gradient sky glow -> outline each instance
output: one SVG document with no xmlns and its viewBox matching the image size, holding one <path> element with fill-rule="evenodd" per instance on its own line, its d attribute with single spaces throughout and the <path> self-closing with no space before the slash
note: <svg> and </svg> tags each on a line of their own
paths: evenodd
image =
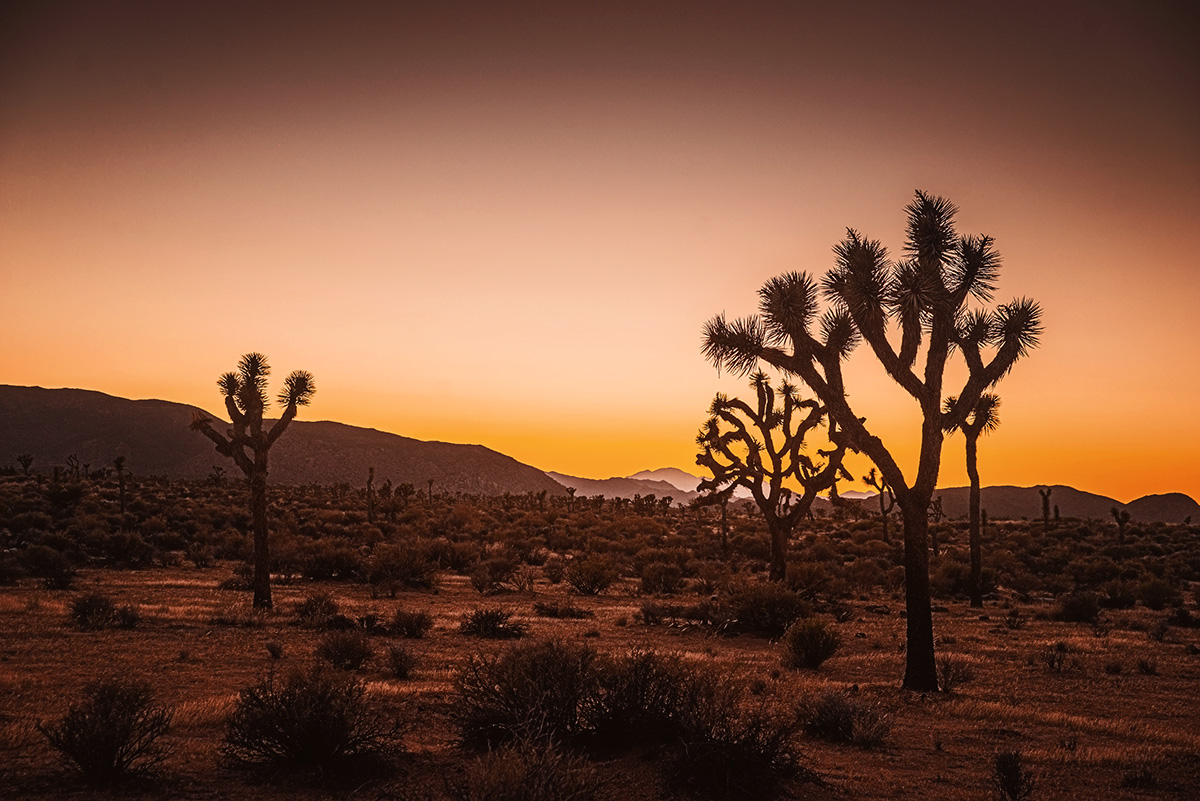
<svg viewBox="0 0 1200 801">
<path fill-rule="evenodd" d="M 596 478 L 670 465 L 694 471 L 694 437 L 714 391 L 750 392 L 741 379 L 718 375 L 699 355 L 700 326 L 715 313 L 751 313 L 762 281 L 789 268 L 822 273 L 847 225 L 900 249 L 904 206 L 918 187 L 956 202 L 961 232 L 992 234 L 1005 260 L 998 300 L 1029 294 L 1045 307 L 1045 342 L 1000 385 L 1002 427 L 979 446 L 984 484 L 1064 483 L 1124 500 L 1174 490 L 1200 498 L 1200 64 L 1193 3 L 898 3 L 436 4 L 417 12 L 393 3 L 23 3 L 0 20 L 0 383 L 83 387 L 128 397 L 157 397 L 219 409 L 215 379 L 249 349 L 268 354 L 279 378 L 298 367 L 315 373 L 319 392 L 304 418 L 338 420 L 425 439 L 481 443 L 540 468 Z M 865 349 L 853 358 L 847 387 L 904 464 L 914 464 L 918 439 L 912 402 L 884 377 Z M 948 440 L 940 485 L 965 484 L 960 438 Z"/>
</svg>

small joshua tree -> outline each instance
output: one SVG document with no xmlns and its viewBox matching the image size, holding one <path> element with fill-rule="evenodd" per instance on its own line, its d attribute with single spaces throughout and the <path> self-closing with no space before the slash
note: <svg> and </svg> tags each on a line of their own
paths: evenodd
<svg viewBox="0 0 1200 801">
<path fill-rule="evenodd" d="M 891 492 L 886 480 L 877 475 L 877 469 L 873 466 L 867 475 L 862 478 L 863 483 L 876 489 L 878 496 L 883 541 L 890 544 L 888 529 L 888 523 L 889 515 L 895 506 L 895 497 Z"/>
<path fill-rule="evenodd" d="M 1131 519 L 1131 514 L 1126 510 L 1120 510 L 1116 507 L 1112 507 L 1111 513 L 1118 527 L 1118 544 L 1123 545 L 1125 541 L 1126 528 Z"/>
<path fill-rule="evenodd" d="M 269 451 L 295 417 L 299 406 L 308 405 L 315 391 L 314 377 L 306 371 L 295 370 L 288 376 L 278 397 L 279 403 L 285 407 L 283 414 L 267 431 L 264 427 L 263 414 L 269 403 L 266 391 L 270 369 L 266 357 L 259 353 L 248 353 L 240 359 L 237 372 L 227 372 L 219 378 L 217 384 L 225 398 L 226 408 L 233 425 L 224 435 L 214 429 L 212 419 L 198 410 L 194 414 L 190 429 L 201 432 L 215 444 L 217 452 L 233 461 L 246 476 L 250 487 L 250 502 L 254 534 L 254 608 L 268 609 L 272 607 L 270 580 L 270 563 L 267 518 L 267 483 Z"/>
<path fill-rule="evenodd" d="M 34 461 L 34 457 L 28 453 L 24 453 L 17 456 L 17 461 L 21 466 L 24 475 L 28 476 L 32 465 Z"/>
<path fill-rule="evenodd" d="M 971 607 L 982 607 L 982 579 L 980 489 L 980 482 L 977 463 L 977 444 L 980 434 L 993 432 L 999 425 L 998 409 L 1000 405 L 1000 398 L 992 393 L 982 393 L 968 419 L 955 426 L 964 433 L 966 441 L 966 464 L 970 483 L 969 506 L 969 545 L 971 566 L 969 588 Z M 948 398 L 945 405 L 947 410 L 952 409 L 956 398 Z"/>
<path fill-rule="evenodd" d="M 1043 527 L 1044 531 L 1049 531 L 1050 523 L 1050 499 L 1053 489 L 1049 487 L 1039 488 L 1038 492 L 1041 498 L 1042 504 Z"/>
<path fill-rule="evenodd" d="M 119 503 L 121 516 L 124 518 L 126 511 L 126 487 L 124 467 L 126 459 L 125 455 L 120 455 L 114 458 L 114 466 L 118 477 L 119 493 Z M 124 527 L 124 521 L 121 526 Z"/>
<path fill-rule="evenodd" d="M 767 376 L 759 370 L 750 379 L 758 400 L 754 408 L 742 400 L 717 394 L 710 408 L 711 416 L 696 439 L 703 449 L 695 461 L 713 474 L 701 482 L 697 491 L 706 494 L 740 486 L 750 491 L 767 524 L 771 539 L 770 579 L 779 581 L 785 578 L 787 543 L 796 524 L 806 516 L 818 493 L 831 487 L 839 474 L 846 475 L 841 463 L 847 446 L 834 424 L 829 425 L 830 450 L 817 451 L 819 457 L 817 461 L 800 451 L 808 435 L 826 419 L 825 409 L 816 400 L 802 400 L 795 386 L 785 381 L 776 390 L 771 387 Z M 802 486 L 802 492 L 798 494 L 783 485 L 790 478 Z"/>
</svg>

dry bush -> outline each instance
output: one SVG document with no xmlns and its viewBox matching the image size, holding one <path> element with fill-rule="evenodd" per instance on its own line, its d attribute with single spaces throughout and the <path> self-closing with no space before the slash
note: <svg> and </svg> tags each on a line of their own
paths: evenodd
<svg viewBox="0 0 1200 801">
<path fill-rule="evenodd" d="M 940 689 L 945 692 L 952 693 L 956 688 L 973 680 L 974 676 L 974 669 L 970 660 L 963 656 L 954 654 L 944 654 L 937 660 L 937 670 Z"/>
<path fill-rule="evenodd" d="M 453 801 L 591 801 L 596 798 L 601 784 L 599 773 L 584 757 L 566 752 L 552 743 L 525 740 L 490 752 L 480 758 L 468 769 L 464 781 L 448 789 Z"/>
<path fill-rule="evenodd" d="M 515 639 L 523 636 L 527 628 L 524 624 L 511 621 L 512 613 L 499 607 L 477 608 L 465 614 L 460 624 L 460 632 L 464 634 L 493 639 Z"/>
<path fill-rule="evenodd" d="M 226 720 L 226 729 L 222 754 L 232 765 L 242 767 L 270 767 L 317 771 L 324 774 L 337 774 L 355 767 L 374 767 L 396 748 L 394 724 L 389 725 L 372 705 L 366 701 L 364 684 L 346 674 L 317 666 L 306 672 L 294 669 L 281 680 L 272 672 L 257 683 L 242 690 Z"/>
<path fill-rule="evenodd" d="M 781 639 L 782 661 L 785 667 L 816 669 L 840 649 L 842 641 L 836 629 L 824 620 L 810 618 L 796 621 L 786 631 Z"/>
<path fill-rule="evenodd" d="M 358 670 L 375 656 L 375 650 L 366 634 L 358 630 L 350 631 L 332 631 L 323 636 L 317 646 L 315 654 L 318 658 L 327 662 L 334 667 L 343 670 Z"/>
<path fill-rule="evenodd" d="M 801 706 L 805 732 L 809 735 L 832 742 L 851 744 L 868 749 L 881 746 L 891 729 L 890 721 L 875 705 L 853 697 L 842 691 L 828 691 Z"/>
<path fill-rule="evenodd" d="M 399 644 L 393 644 L 387 648 L 386 652 L 388 672 L 395 678 L 405 680 L 410 679 L 418 661 L 416 655 L 409 647 Z"/>
<path fill-rule="evenodd" d="M 154 703 L 154 693 L 147 683 L 122 679 L 107 679 L 87 686 L 82 701 L 72 706 L 64 717 L 49 725 L 38 724 L 37 728 L 46 738 L 80 773 L 88 783 L 107 784 L 152 770 L 164 759 L 165 752 L 158 740 L 169 730 L 172 712 Z"/>
<path fill-rule="evenodd" d="M 563 578 L 579 595 L 594 596 L 606 590 L 618 577 L 616 568 L 611 558 L 599 555 L 593 555 L 573 558 L 565 567 Z"/>
<path fill-rule="evenodd" d="M 1033 775 L 1024 764 L 1024 758 L 1019 750 L 998 751 L 994 756 L 992 783 L 1001 801 L 1027 801 L 1032 798 L 1036 785 Z"/>
<path fill-rule="evenodd" d="M 433 625 L 433 618 L 428 612 L 407 610 L 399 607 L 393 614 L 389 625 L 389 629 L 393 635 L 414 639 L 423 638 L 431 629 Z"/>
</svg>

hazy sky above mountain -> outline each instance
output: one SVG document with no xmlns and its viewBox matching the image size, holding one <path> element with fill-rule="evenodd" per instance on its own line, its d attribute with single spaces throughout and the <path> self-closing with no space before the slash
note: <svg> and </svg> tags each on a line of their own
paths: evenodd
<svg viewBox="0 0 1200 801">
<path fill-rule="evenodd" d="M 699 355 L 700 326 L 715 313 L 749 314 L 764 279 L 790 268 L 824 272 L 847 225 L 900 249 L 904 206 L 919 187 L 958 203 L 960 230 L 994 235 L 1006 262 L 997 299 L 1031 295 L 1045 306 L 1045 344 L 1000 384 L 1002 427 L 980 445 L 984 484 L 1062 483 L 1124 499 L 1178 489 L 1200 498 L 1200 74 L 1193 3 L 1063 3 L 443 3 L 419 11 L 400 3 L 21 3 L 0 21 L 0 383 L 86 387 L 128 397 L 158 397 L 220 409 L 215 379 L 249 349 L 269 354 L 279 379 L 294 367 L 314 372 L 319 392 L 305 419 L 334 419 L 426 439 L 482 443 L 540 468 L 596 478 L 671 464 L 693 472 L 694 437 L 714 391 L 749 392 L 742 380 L 719 375 Z M 906 464 L 914 464 L 918 438 L 912 401 L 891 386 L 864 349 L 851 360 L 850 393 Z M 941 485 L 965 484 L 960 439 L 946 447 Z"/>
</svg>

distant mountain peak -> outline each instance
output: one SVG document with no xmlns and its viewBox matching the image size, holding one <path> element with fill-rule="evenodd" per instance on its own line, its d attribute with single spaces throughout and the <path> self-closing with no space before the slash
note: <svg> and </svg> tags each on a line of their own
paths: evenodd
<svg viewBox="0 0 1200 801">
<path fill-rule="evenodd" d="M 648 480 L 664 482 L 673 486 L 680 491 L 689 492 L 695 492 L 702 478 L 677 468 L 670 467 L 648 470 L 643 470 L 625 478 L 634 480 Z"/>
</svg>

